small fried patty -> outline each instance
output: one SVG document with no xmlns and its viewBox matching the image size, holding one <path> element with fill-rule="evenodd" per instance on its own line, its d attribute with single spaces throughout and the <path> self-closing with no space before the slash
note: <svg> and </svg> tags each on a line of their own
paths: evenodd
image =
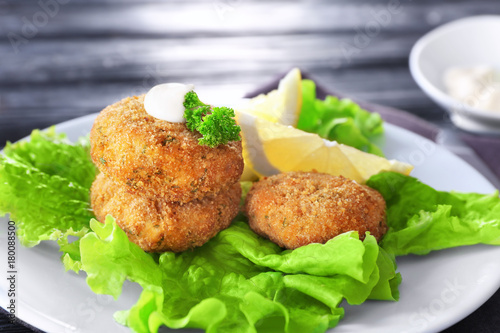
<svg viewBox="0 0 500 333">
<path fill-rule="evenodd" d="M 202 136 L 197 132 L 190 132 L 184 123 L 173 123 L 155 118 L 146 113 L 143 103 L 145 95 L 126 98 L 104 109 L 96 119 L 90 134 L 92 160 L 98 166 L 99 170 L 118 183 L 125 184 L 133 191 L 149 198 L 161 197 L 169 201 L 186 202 L 201 198 L 207 194 L 214 195 L 238 181 L 243 170 L 243 162 L 241 141 L 235 141 L 213 148 L 199 145 L 198 140 Z"/>
<path fill-rule="evenodd" d="M 102 173 L 97 176 L 91 188 L 91 205 L 98 220 L 104 222 L 105 217 L 109 214 L 116 218 L 117 224 L 127 233 L 129 240 L 137 244 L 144 250 L 150 252 L 161 252 L 168 251 L 179 252 L 203 245 L 220 231 L 228 227 L 238 212 L 241 193 L 241 188 L 239 182 L 232 185 L 226 190 L 217 195 L 208 196 L 200 200 L 196 200 L 186 203 L 169 202 L 163 199 L 150 199 L 129 192 L 127 187 L 116 183 Z"/>
<path fill-rule="evenodd" d="M 385 209 L 386 205 L 382 195 L 375 190 L 343 177 L 314 172 L 289 172 L 265 178 L 254 184 L 247 196 L 244 209 L 249 219 L 250 227 L 258 234 L 269 239 L 282 247 L 293 249 L 312 243 L 325 243 L 330 239 L 342 233 L 353 230 L 359 233 L 360 239 L 364 239 L 367 230 L 379 241 L 387 230 Z"/>
</svg>

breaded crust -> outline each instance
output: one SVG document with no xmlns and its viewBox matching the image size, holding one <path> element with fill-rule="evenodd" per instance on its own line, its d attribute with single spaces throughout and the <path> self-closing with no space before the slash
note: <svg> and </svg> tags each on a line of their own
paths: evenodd
<svg viewBox="0 0 500 333">
<path fill-rule="evenodd" d="M 249 219 L 250 227 L 258 234 L 269 239 L 282 247 L 293 249 L 312 243 L 325 243 L 330 239 L 342 233 L 353 230 L 358 231 L 361 239 L 365 238 L 365 232 L 369 231 L 379 241 L 387 230 L 385 209 L 386 205 L 382 195 L 375 190 L 345 178 L 316 172 L 289 172 L 265 178 L 254 184 L 247 196 L 244 209 Z"/>
<path fill-rule="evenodd" d="M 184 123 L 173 123 L 155 118 L 146 113 L 143 103 L 144 95 L 126 98 L 104 109 L 96 118 L 90 134 L 92 160 L 98 167 L 100 171 L 119 183 L 126 184 L 131 190 L 151 198 L 161 197 L 169 201 L 186 202 L 201 198 L 207 194 L 213 195 L 227 188 L 239 180 L 243 169 L 243 162 L 241 141 L 235 141 L 214 148 L 198 145 L 198 139 L 202 136 L 198 133 L 189 131 Z"/>
<path fill-rule="evenodd" d="M 228 227 L 238 212 L 241 193 L 241 188 L 239 182 L 232 185 L 225 191 L 213 196 L 208 196 L 200 200 L 195 200 L 185 204 L 174 202 L 169 202 L 163 199 L 152 200 L 129 192 L 126 186 L 116 184 L 102 173 L 97 176 L 91 188 L 91 205 L 98 220 L 103 222 L 108 213 L 116 218 L 117 224 L 127 233 L 129 240 L 137 244 L 144 250 L 150 252 L 159 252 L 170 251 L 179 252 L 203 245 L 220 231 Z"/>
</svg>

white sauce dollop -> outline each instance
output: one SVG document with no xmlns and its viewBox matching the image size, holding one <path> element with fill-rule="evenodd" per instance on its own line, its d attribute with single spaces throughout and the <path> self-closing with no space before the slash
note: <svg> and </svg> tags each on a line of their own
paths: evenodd
<svg viewBox="0 0 500 333">
<path fill-rule="evenodd" d="M 458 67 L 449 69 L 444 76 L 444 82 L 450 96 L 465 104 L 478 109 L 492 111 L 500 112 L 500 73 L 496 72 L 494 68 L 485 66 L 477 66 L 475 67 L 462 68 Z"/>
<path fill-rule="evenodd" d="M 144 101 L 144 106 L 147 113 L 152 116 L 159 119 L 177 123 L 181 123 L 185 122 L 184 113 L 185 109 L 183 105 L 186 93 L 194 90 L 194 84 L 169 83 L 157 85 L 150 89 L 146 95 Z"/>
</svg>

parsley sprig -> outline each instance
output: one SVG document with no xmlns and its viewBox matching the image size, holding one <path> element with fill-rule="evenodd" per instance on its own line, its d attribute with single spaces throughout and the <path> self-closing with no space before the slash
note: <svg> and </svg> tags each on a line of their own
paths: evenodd
<svg viewBox="0 0 500 333">
<path fill-rule="evenodd" d="M 231 141 L 236 141 L 241 140 L 239 134 L 241 130 L 234 120 L 235 113 L 233 109 L 226 107 L 212 107 L 200 101 L 197 95 L 194 91 L 190 91 L 185 95 L 185 99 L 183 104 L 185 108 L 184 116 L 188 129 L 192 131 L 198 131 L 203 137 L 199 139 L 199 144 L 208 146 L 213 148 L 227 143 Z"/>
</svg>

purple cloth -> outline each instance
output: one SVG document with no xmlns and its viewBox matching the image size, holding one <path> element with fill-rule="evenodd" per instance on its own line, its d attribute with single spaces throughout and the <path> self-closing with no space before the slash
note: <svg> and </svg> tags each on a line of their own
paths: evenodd
<svg viewBox="0 0 500 333">
<path fill-rule="evenodd" d="M 490 168 L 497 177 L 500 178 L 500 138 L 482 136 L 470 134 L 462 134 L 461 139 L 469 145 L 477 154 Z"/>
<path fill-rule="evenodd" d="M 434 142 L 439 132 L 438 127 L 408 112 L 385 106 L 379 105 L 357 100 L 355 100 L 361 107 L 371 112 L 376 112 L 380 114 L 385 121 L 411 131 L 429 139 Z M 493 172 L 500 179 L 500 138 L 490 137 L 483 137 L 478 135 L 466 134 L 460 134 L 461 139 L 469 145 Z M 277 88 L 279 81 L 285 74 L 281 74 L 265 85 L 247 94 L 246 97 L 253 97 L 259 94 L 268 92 Z M 323 99 L 328 95 L 336 96 L 342 98 L 346 96 L 330 91 L 321 86 L 317 85 L 317 97 Z M 312 78 L 306 73 L 302 73 L 303 78 L 310 79 Z"/>
</svg>

